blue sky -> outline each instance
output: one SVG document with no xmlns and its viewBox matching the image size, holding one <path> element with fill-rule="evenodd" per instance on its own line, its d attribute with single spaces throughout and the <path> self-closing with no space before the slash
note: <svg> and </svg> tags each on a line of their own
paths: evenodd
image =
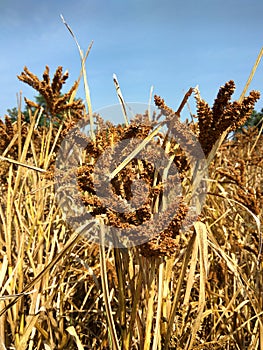
<svg viewBox="0 0 263 350">
<path fill-rule="evenodd" d="M 238 98 L 245 84 L 252 67 L 263 44 L 263 0 L 232 0 L 225 2 L 214 0 L 190 0 L 186 1 L 168 0 L 161 1 L 151 0 L 125 0 L 80 0 L 70 1 L 0 0 L 0 46 L 1 50 L 0 61 L 0 116 L 4 115 L 7 109 L 17 105 L 16 94 L 22 90 L 24 96 L 32 98 L 36 93 L 16 78 L 25 65 L 36 75 L 41 76 L 47 64 L 53 73 L 60 64 L 71 73 L 64 91 L 69 89 L 80 73 L 80 62 L 76 45 L 60 19 L 61 13 L 75 33 L 83 50 L 86 50 L 91 40 L 95 41 L 87 62 L 88 78 L 91 91 L 93 110 L 118 103 L 111 75 L 116 72 L 125 100 L 132 102 L 148 103 L 150 87 L 154 85 L 154 93 L 161 95 L 170 107 L 177 108 L 181 101 L 185 92 L 198 84 L 202 95 L 211 105 L 220 86 L 230 79 L 235 81 L 237 88 L 234 98 Z M 249 89 L 263 90 L 263 60 Z M 263 108 L 262 99 L 256 106 L 257 111 Z M 78 97 L 84 97 L 82 85 Z"/>
</svg>

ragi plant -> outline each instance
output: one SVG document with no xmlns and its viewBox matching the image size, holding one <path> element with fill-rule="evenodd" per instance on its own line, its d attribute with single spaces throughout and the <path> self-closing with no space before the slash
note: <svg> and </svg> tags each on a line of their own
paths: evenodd
<svg viewBox="0 0 263 350">
<path fill-rule="evenodd" d="M 87 111 L 82 101 L 75 100 L 79 79 L 63 97 L 60 90 L 68 78 L 60 66 L 51 80 L 47 66 L 42 81 L 26 68 L 18 78 L 34 88 L 45 98 L 52 122 L 42 127 L 37 126 L 43 109 L 27 100 L 31 124 L 25 123 L 20 109 L 17 121 L 12 123 L 8 117 L 0 124 L 1 140 L 0 262 L 1 266 L 0 282 L 0 344 L 1 348 L 36 349 L 204 349 L 241 348 L 253 349 L 262 347 L 261 246 L 261 234 L 260 225 L 262 201 L 260 158 L 256 158 L 261 149 L 262 141 L 253 130 L 235 140 L 223 143 L 227 134 L 241 126 L 250 115 L 260 95 L 254 90 L 245 97 L 246 87 L 239 101 L 231 101 L 235 86 L 232 80 L 221 87 L 211 109 L 201 97 L 198 89 L 190 89 L 176 111 L 166 105 L 161 97 L 155 95 L 154 100 L 160 113 L 152 115 L 146 111 L 129 121 L 124 109 L 124 123 L 116 126 L 92 112 L 85 68 L 86 55 L 80 50 L 83 75 L 86 89 Z M 126 207 L 132 200 L 137 209 L 129 212 L 110 209 L 110 197 L 100 198 L 96 181 L 104 174 L 110 175 L 111 192 Z M 138 239 L 137 230 L 158 213 L 165 213 L 169 205 L 177 207 L 174 216 L 163 217 L 169 224 L 163 230 L 161 222 L 154 221 L 156 230 L 155 234 L 145 229 Z M 113 149 L 129 138 L 138 142 L 120 149 L 121 161 L 106 159 L 105 167 L 96 173 L 96 164 L 107 148 Z M 160 176 L 150 161 L 137 158 L 140 153 L 153 159 L 157 145 L 169 159 Z M 167 198 L 165 193 L 166 173 L 173 164 L 177 170 L 170 178 L 181 185 L 181 192 Z M 180 112 L 193 93 L 195 98 L 197 111 L 191 122 L 181 120 Z M 205 159 L 205 167 L 191 167 L 197 143 L 201 146 Z M 202 211 L 192 214 L 191 207 L 199 204 L 200 186 L 206 184 L 206 201 Z M 148 186 L 148 198 L 141 208 L 137 202 L 141 191 L 140 178 Z M 122 242 L 117 230 L 132 228 L 126 242 Z M 68 168 L 63 165 L 71 151 L 78 160 Z M 73 196 L 67 186 L 74 179 L 76 187 Z M 89 135 L 83 134 L 83 128 L 87 123 L 90 128 Z M 104 227 L 114 228 L 109 234 Z M 30 106 L 34 106 L 34 113 L 30 113 Z M 97 237 L 97 242 L 92 241 L 91 237 Z"/>
</svg>

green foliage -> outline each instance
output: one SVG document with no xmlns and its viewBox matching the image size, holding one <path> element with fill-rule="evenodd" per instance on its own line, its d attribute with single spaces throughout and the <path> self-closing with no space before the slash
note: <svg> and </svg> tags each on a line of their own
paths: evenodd
<svg viewBox="0 0 263 350">
<path fill-rule="evenodd" d="M 250 127 L 255 127 L 259 129 L 257 130 L 260 130 L 263 119 L 263 107 L 260 112 L 258 112 L 255 110 L 253 110 L 253 111 L 250 118 L 248 118 L 244 125 L 238 129 L 237 130 L 238 133 L 242 132 L 243 128 L 247 129 Z"/>
<path fill-rule="evenodd" d="M 253 111 L 251 116 L 247 121 L 245 124 L 245 127 L 254 126 L 260 129 L 263 118 L 263 110 L 262 108 L 260 112 L 255 111 L 255 110 Z"/>
<path fill-rule="evenodd" d="M 48 126 L 51 122 L 55 124 L 56 123 L 63 118 L 61 115 L 56 115 L 55 117 L 50 115 L 50 113 L 48 109 L 47 103 L 44 97 L 40 94 L 36 96 L 34 96 L 34 101 L 36 105 L 43 108 L 43 111 L 41 116 L 39 120 L 38 126 Z M 30 121 L 30 110 L 33 116 L 37 109 L 37 107 L 31 106 L 26 106 L 24 110 L 22 111 L 21 111 L 25 122 L 29 123 Z M 11 108 L 13 109 L 7 109 L 7 113 L 13 123 L 14 122 L 18 119 L 18 108 L 16 107 Z M 75 102 L 78 99 L 74 99 Z M 61 93 L 60 97 L 63 96 Z"/>
<path fill-rule="evenodd" d="M 15 107 L 11 109 L 7 109 L 7 113 L 10 118 L 12 122 L 16 121 L 18 117 L 18 111 L 17 107 Z M 24 115 L 24 112 L 23 113 Z"/>
<path fill-rule="evenodd" d="M 38 124 L 40 126 L 47 126 L 50 122 L 50 117 L 48 117 L 47 103 L 43 96 L 39 94 L 40 95 L 35 96 L 35 103 L 41 107 L 43 108 L 43 112 Z M 29 108 L 32 116 L 36 111 L 37 107 L 30 107 L 30 109 L 27 105 L 24 110 L 20 112 L 22 112 L 24 119 L 24 121 L 29 123 L 30 121 L 30 115 Z M 11 109 L 7 109 L 8 116 L 9 116 L 12 122 L 15 122 L 18 118 L 18 109 L 19 108 L 15 107 Z"/>
</svg>

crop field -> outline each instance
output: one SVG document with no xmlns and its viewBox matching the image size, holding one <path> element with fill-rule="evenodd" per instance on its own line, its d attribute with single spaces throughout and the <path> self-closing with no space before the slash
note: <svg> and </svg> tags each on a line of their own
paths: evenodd
<svg viewBox="0 0 263 350">
<path fill-rule="evenodd" d="M 261 94 L 246 87 L 239 100 L 232 101 L 235 83 L 231 80 L 219 88 L 213 106 L 208 105 L 197 88 L 190 88 L 175 111 L 166 104 L 164 98 L 154 95 L 154 103 L 160 114 L 143 111 L 132 119 L 128 119 L 118 82 L 114 81 L 123 109 L 123 123 L 115 125 L 92 112 L 85 70 L 85 58 L 82 54 L 82 76 L 86 90 L 86 103 L 76 98 L 80 79 L 62 95 L 61 90 L 67 81 L 68 75 L 60 66 L 51 78 L 48 66 L 40 79 L 27 68 L 18 76 L 20 80 L 34 88 L 43 97 L 44 107 L 26 99 L 28 118 L 19 106 L 16 120 L 6 116 L 0 124 L 0 349 L 106 349 L 140 350 L 177 349 L 263 349 L 262 209 L 263 201 L 263 140 L 258 127 L 240 129 L 251 115 Z M 100 199 L 98 181 L 106 174 L 110 175 L 111 193 Z M 190 98 L 195 99 L 196 111 L 189 120 L 181 121 L 180 114 Z M 96 166 L 107 149 L 119 151 L 118 156 L 106 157 L 102 167 Z M 161 157 L 163 151 L 168 163 L 160 163 L 160 172 L 150 160 Z M 114 198 L 125 210 L 110 206 Z M 145 201 L 139 200 L 144 188 L 142 182 L 147 188 Z M 89 136 L 83 134 L 83 126 L 89 124 Z M 69 189 L 75 178 L 75 193 Z M 180 193 L 172 187 L 180 182 Z M 136 210 L 129 210 L 131 203 L 135 206 Z M 124 241 L 119 232 L 125 232 Z"/>
</svg>

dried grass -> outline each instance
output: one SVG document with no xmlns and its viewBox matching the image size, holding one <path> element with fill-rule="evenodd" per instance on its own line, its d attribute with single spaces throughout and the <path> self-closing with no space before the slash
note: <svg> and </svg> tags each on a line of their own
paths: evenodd
<svg viewBox="0 0 263 350">
<path fill-rule="evenodd" d="M 66 133 L 85 113 L 80 101 L 75 106 L 71 96 L 76 93 L 77 83 L 63 100 L 56 89 L 56 95 L 47 93 L 52 85 L 47 68 L 42 82 L 27 69 L 21 76 L 30 86 L 45 88 L 44 98 L 49 99 L 49 110 L 54 118 L 61 114 L 60 124 L 53 123 L 41 128 L 37 126 L 41 110 L 37 109 L 27 125 L 20 110 L 18 121 L 12 124 L 8 117 L 0 126 L 1 140 L 0 257 L 0 348 L 8 349 L 189 349 L 263 349 L 262 318 L 262 241 L 260 224 L 262 217 L 262 139 L 254 128 L 237 135 L 235 139 L 225 142 L 213 143 L 232 128 L 237 127 L 249 114 L 259 96 L 255 92 L 238 102 L 229 102 L 234 83 L 228 83 L 221 89 L 212 110 L 196 93 L 198 122 L 190 125 L 181 123 L 181 139 L 189 137 L 189 132 L 185 133 L 186 128 L 194 130 L 209 159 L 208 195 L 200 217 L 186 237 L 179 229 L 178 219 L 158 237 L 158 242 L 154 239 L 140 247 L 118 249 L 95 244 L 85 240 L 83 232 L 73 232 L 64 220 L 63 213 L 55 201 L 53 172 L 55 158 L 62 140 Z M 96 160 L 108 141 L 113 143 L 126 135 L 140 137 L 142 141 L 141 147 L 149 143 L 160 124 L 140 116 L 141 129 L 136 129 L 132 123 L 116 127 L 101 124 L 93 143 L 89 143 L 89 156 Z M 160 195 L 154 173 L 139 166 L 131 155 L 111 177 L 118 176 L 125 168 L 128 178 L 133 168 L 142 171 L 155 191 L 154 200 Z M 172 159 L 180 170 L 181 175 L 191 178 L 187 161 L 179 147 L 168 143 L 165 134 L 162 140 Z M 180 114 L 167 107 L 162 99 L 155 97 L 157 105 L 166 111 L 167 132 L 171 131 Z M 92 192 L 92 188 L 87 186 L 90 180 L 90 168 L 79 167 L 79 178 L 86 176 L 87 181 L 85 190 Z M 65 80 L 62 71 L 58 68 L 54 78 Z M 144 214 L 150 215 L 156 206 L 146 207 Z M 92 224 L 82 230 L 94 230 Z M 98 209 L 100 204 L 94 200 L 93 206 Z M 113 137 L 103 138 L 106 132 Z M 86 167 L 93 164 L 85 162 Z M 207 143 L 207 134 L 211 143 Z M 125 175 L 122 179 L 125 185 Z"/>
</svg>

